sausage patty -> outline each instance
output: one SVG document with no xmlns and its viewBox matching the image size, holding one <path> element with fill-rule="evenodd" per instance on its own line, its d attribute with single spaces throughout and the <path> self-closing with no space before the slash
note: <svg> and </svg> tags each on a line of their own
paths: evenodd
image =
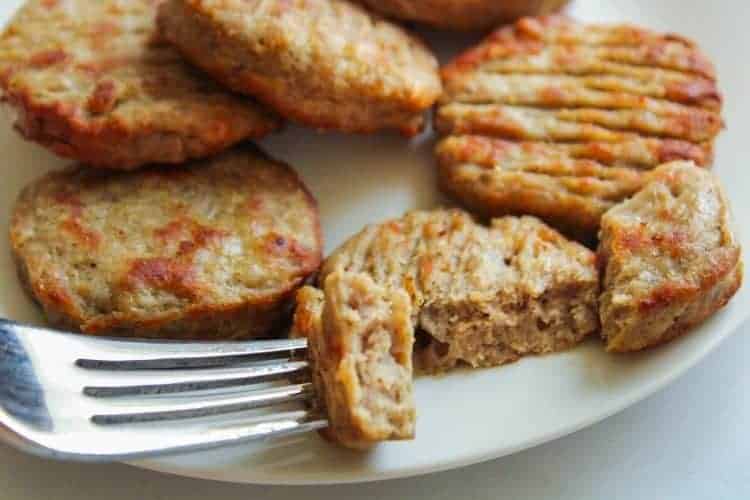
<svg viewBox="0 0 750 500">
<path fill-rule="evenodd" d="M 581 24 L 559 16 L 524 19 L 501 29 L 442 69 L 445 91 L 437 110 L 436 127 L 446 137 L 437 147 L 441 188 L 474 211 L 490 217 L 511 213 L 525 213 L 539 216 L 573 236 L 590 241 L 595 237 L 602 213 L 642 188 L 646 172 L 665 162 L 675 160 L 690 160 L 703 167 L 711 164 L 714 138 L 722 128 L 721 101 L 712 64 L 693 43 L 675 35 L 665 35 L 626 25 L 603 25 Z"/>
<path fill-rule="evenodd" d="M 246 138 L 263 136 L 279 127 L 280 119 L 251 100 L 231 94 L 183 62 L 177 51 L 156 37 L 155 15 L 159 0 L 28 0 L 0 36 L 0 86 L 6 99 L 18 112 L 17 129 L 28 139 L 42 144 L 61 156 L 76 159 L 94 166 L 121 169 L 132 169 L 148 163 L 178 163 L 216 153 Z"/>
<path fill-rule="evenodd" d="M 602 333 L 609 351 L 634 351 L 665 342 L 690 330 L 728 302 L 741 285 L 743 268 L 739 243 L 732 231 L 730 210 L 723 189 L 714 175 L 687 162 L 674 162 L 657 168 L 648 177 L 649 183 L 629 200 L 611 209 L 603 216 L 599 253 L 604 272 L 604 288 L 600 304 Z"/>
<path fill-rule="evenodd" d="M 446 370 L 463 363 L 478 367 L 497 365 L 513 361 L 524 355 L 557 351 L 573 346 L 598 329 L 597 303 L 599 283 L 594 254 L 583 246 L 568 240 L 536 218 L 510 216 L 493 220 L 490 227 L 477 223 L 465 212 L 458 210 L 437 210 L 410 213 L 400 219 L 369 226 L 346 242 L 327 259 L 321 271 L 321 284 L 333 273 L 339 271 L 368 274 L 379 285 L 406 292 L 412 301 L 412 320 L 416 330 L 420 332 L 415 363 L 420 370 L 432 372 Z"/>
<path fill-rule="evenodd" d="M 268 334 L 287 314 L 288 299 L 318 267 L 321 259 L 321 240 L 316 203 L 293 171 L 247 146 L 185 166 L 148 168 L 126 173 L 75 167 L 49 174 L 24 189 L 15 205 L 10 236 L 21 277 L 53 325 L 93 334 L 190 339 L 249 338 Z"/>
<path fill-rule="evenodd" d="M 346 0 L 273 0 L 269 1 L 223 0 L 168 0 L 160 10 L 159 22 L 163 36 L 176 45 L 186 58 L 237 92 L 256 96 L 290 119 L 321 129 L 335 129 L 351 132 L 369 132 L 385 128 L 398 129 L 410 136 L 421 129 L 423 111 L 432 105 L 441 92 L 436 59 L 422 42 L 399 27 Z"/>
</svg>

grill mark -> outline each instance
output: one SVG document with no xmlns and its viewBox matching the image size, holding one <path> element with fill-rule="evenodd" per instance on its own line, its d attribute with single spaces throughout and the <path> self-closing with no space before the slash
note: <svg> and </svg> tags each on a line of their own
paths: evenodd
<svg viewBox="0 0 750 500">
<path fill-rule="evenodd" d="M 450 250 L 441 254 L 442 260 L 447 263 L 451 278 L 447 286 L 444 286 L 444 293 L 450 293 L 455 287 L 459 280 L 456 274 L 460 261 L 457 249 L 461 252 L 470 243 L 472 233 L 475 229 L 473 226 L 465 223 L 465 219 L 461 216 L 451 215 L 447 235 L 448 237 L 443 239 L 446 247 Z"/>
<path fill-rule="evenodd" d="M 514 102 L 511 98 L 519 94 L 513 87 L 524 87 L 524 93 L 533 99 L 526 98 L 528 103 L 549 106 L 569 106 L 596 100 L 612 103 L 612 107 L 632 108 L 655 106 L 667 109 L 704 109 L 718 111 L 723 101 L 714 81 L 703 79 L 667 80 L 646 82 L 634 78 L 609 75 L 590 76 L 557 74 L 512 74 L 485 72 L 479 72 L 468 80 L 460 80 L 458 84 L 448 84 L 442 102 L 487 102 L 487 98 L 516 105 L 523 101 Z M 545 95 L 550 89 L 559 91 L 562 96 L 568 98 L 566 102 L 554 102 L 553 95 Z M 507 87 L 498 93 L 493 86 Z M 546 96 L 548 102 L 543 102 Z"/>
<path fill-rule="evenodd" d="M 391 256 L 385 261 L 392 265 L 396 261 L 395 257 L 398 252 L 398 248 L 403 241 L 403 229 L 401 221 L 394 220 L 378 226 L 368 256 L 368 263 L 377 259 L 376 255 L 387 255 Z M 389 276 L 398 272 L 394 267 L 386 269 L 381 260 L 381 266 L 374 263 L 370 266 L 372 277 L 376 283 L 386 283 Z"/>
<path fill-rule="evenodd" d="M 616 182 L 615 180 L 601 179 L 595 176 L 585 176 L 557 175 L 553 176 L 546 172 L 540 174 L 555 178 L 568 192 L 587 197 L 607 202 L 618 202 L 629 195 L 635 193 L 643 183 L 637 183 L 629 184 Z M 536 171 L 529 171 L 530 174 L 539 175 Z M 591 191 L 596 189 L 596 193 Z"/>
<path fill-rule="evenodd" d="M 579 182 L 581 178 L 575 178 L 567 177 L 568 182 L 560 182 L 560 179 L 565 179 L 565 177 L 558 177 L 545 174 L 529 172 L 507 172 L 496 169 L 486 172 L 491 180 L 493 185 L 502 185 L 510 177 L 519 176 L 523 175 L 530 184 L 537 184 L 533 186 L 527 185 L 522 187 L 519 191 L 526 193 L 532 193 L 539 194 L 546 198 L 551 193 L 563 194 L 576 199 L 581 202 L 590 203 L 594 202 L 605 209 L 612 206 L 637 190 L 637 188 L 621 196 L 611 196 L 607 197 L 589 192 L 583 192 L 574 189 L 571 181 Z M 555 210 L 560 209 L 555 203 Z M 497 191 L 493 186 L 491 191 Z M 575 215 L 570 215 L 575 218 Z M 469 166 L 465 164 L 464 167 Z"/>
<path fill-rule="evenodd" d="M 608 167 L 617 167 L 649 170 L 665 162 L 678 159 L 693 160 L 699 165 L 706 165 L 710 157 L 710 150 L 706 146 L 678 140 L 636 136 L 618 143 L 609 143 L 587 142 L 569 144 L 537 142 L 513 142 L 507 140 L 473 135 L 450 136 L 437 144 L 436 153 L 440 161 L 449 163 L 479 161 L 496 163 L 501 162 L 505 165 L 515 165 L 534 160 L 560 161 L 565 160 L 590 160 Z"/>
<path fill-rule="evenodd" d="M 620 107 L 613 103 L 597 103 L 592 101 L 586 102 L 582 99 L 576 102 L 576 96 L 565 96 L 565 89 L 542 89 L 547 95 L 532 96 L 528 98 L 518 98 L 514 96 L 505 96 L 498 98 L 465 98 L 461 95 L 453 97 L 451 103 L 489 106 L 498 105 L 521 108 L 532 108 L 541 111 L 587 110 L 585 109 L 617 112 L 634 111 L 640 111 L 662 117 L 688 116 L 703 117 L 710 119 L 721 120 L 719 114 L 701 107 L 690 107 L 665 100 L 653 100 L 647 97 L 635 98 L 642 100 L 639 107 L 637 102 L 624 103 Z M 556 98 L 558 102 L 553 102 Z"/>
<path fill-rule="evenodd" d="M 399 278 L 402 282 L 400 284 L 408 293 L 414 303 L 418 303 L 423 295 L 423 291 L 419 285 L 417 273 L 417 263 L 416 261 L 418 252 L 422 244 L 422 240 L 419 236 L 422 227 L 421 223 L 415 223 L 415 215 L 404 219 L 409 222 L 410 229 L 408 235 L 408 241 L 412 242 L 411 248 L 407 259 L 404 264 L 402 274 Z M 419 308 L 413 308 L 416 314 Z"/>
<path fill-rule="evenodd" d="M 477 237 L 473 237 L 474 232 L 480 231 L 480 229 L 475 227 L 470 227 L 466 232 L 465 239 L 462 246 L 453 254 L 455 260 L 453 267 L 455 276 L 452 287 L 450 287 L 448 296 L 454 297 L 458 296 L 458 292 L 467 289 L 466 282 L 466 277 L 468 273 L 467 269 L 469 264 L 469 257 L 477 242 L 481 245 L 486 242 L 486 238 Z"/>
<path fill-rule="evenodd" d="M 567 88 L 563 85 L 534 85 L 534 82 L 524 82 L 525 89 L 519 92 L 515 89 L 499 90 L 493 88 L 492 82 L 472 86 L 472 82 L 468 82 L 463 89 L 456 91 L 444 98 L 444 106 L 455 104 L 486 105 L 504 105 L 510 108 L 528 108 L 542 111 L 557 110 L 561 111 L 582 109 L 603 110 L 616 112 L 639 111 L 652 113 L 658 116 L 669 117 L 677 116 L 700 117 L 720 122 L 721 118 L 718 112 L 712 109 L 664 99 L 632 94 L 625 92 L 610 92 L 577 88 Z M 520 86 L 519 82 L 511 82 L 511 85 Z"/>
<path fill-rule="evenodd" d="M 718 133 L 723 125 L 718 114 L 713 113 L 703 114 L 691 113 L 671 115 L 659 115 L 647 110 L 612 110 L 592 108 L 578 108 L 551 110 L 521 106 L 451 104 L 442 107 L 438 113 L 439 128 L 463 134 L 486 133 L 509 137 L 514 139 L 551 140 L 566 142 L 591 141 L 612 142 L 623 139 L 623 135 L 627 133 L 656 137 L 681 139 L 696 143 L 711 139 Z M 561 124 L 573 125 L 566 131 L 561 131 Z M 532 126 L 525 125 L 518 120 L 533 121 Z M 544 119 L 556 122 L 543 124 Z M 654 119 L 655 123 L 647 123 L 648 119 Z M 531 128 L 542 128 L 541 133 Z"/>
<path fill-rule="evenodd" d="M 663 34 L 628 24 L 581 24 L 563 15 L 554 14 L 543 16 L 522 18 L 513 25 L 503 27 L 491 34 L 488 40 L 493 42 L 511 39 L 522 39 L 540 41 L 551 43 L 584 44 L 602 46 L 620 45 L 629 46 L 640 46 L 645 44 L 670 43 L 686 48 L 695 48 L 695 43 L 689 39 L 679 35 L 668 33 Z"/>
<path fill-rule="evenodd" d="M 402 248 L 405 240 L 403 234 L 403 223 L 400 221 L 392 221 L 386 225 L 389 232 L 387 235 L 385 240 L 391 244 L 389 248 L 392 253 L 392 258 L 387 260 L 389 265 L 388 269 L 384 269 L 385 274 L 378 283 L 388 283 L 387 278 L 390 276 L 395 276 L 400 275 L 402 263 L 399 257 L 401 256 Z"/>
<path fill-rule="evenodd" d="M 341 265 L 346 271 L 363 272 L 367 272 L 365 259 L 368 254 L 373 239 L 377 231 L 375 226 L 369 226 L 364 230 L 364 234 L 354 236 L 356 245 L 351 249 L 348 243 L 341 247 L 343 251 L 334 255 L 335 263 Z"/>
<path fill-rule="evenodd" d="M 502 165 L 496 164 L 488 166 L 477 162 L 463 162 L 451 165 L 450 167 L 459 170 L 466 168 L 478 169 L 483 170 L 491 175 L 498 174 L 526 174 L 542 176 L 559 180 L 569 187 L 571 193 L 583 194 L 609 200 L 620 200 L 628 194 L 636 191 L 641 187 L 644 177 L 643 173 L 634 169 L 614 169 L 599 164 L 593 171 L 589 168 L 576 170 L 575 168 L 569 169 L 563 171 L 547 169 L 539 165 L 529 165 L 525 168 L 509 169 Z M 613 193 L 623 193 L 625 194 L 597 195 L 591 195 L 590 190 L 581 189 L 573 184 L 580 184 L 582 180 L 589 180 L 601 190 Z"/>
<path fill-rule="evenodd" d="M 488 199 L 501 204 L 503 213 L 520 215 L 532 213 L 536 216 L 573 230 L 580 235 L 593 231 L 600 217 L 617 203 L 592 196 L 586 196 L 571 192 L 564 187 L 557 184 L 552 180 L 532 174 L 526 176 L 520 189 L 517 179 L 509 179 L 504 175 L 491 178 L 492 184 L 484 186 L 478 190 L 472 190 L 467 193 L 458 193 L 458 197 L 469 204 L 476 202 L 486 204 Z M 516 182 L 516 187 L 510 190 L 506 187 L 509 182 Z M 561 208 L 566 208 L 565 213 L 560 212 Z M 552 197 L 555 202 L 549 202 Z"/>
<path fill-rule="evenodd" d="M 692 80 L 702 78 L 709 81 L 714 81 L 713 77 L 665 68 L 641 65 L 635 65 L 609 61 L 581 61 L 575 65 L 562 63 L 558 61 L 536 64 L 527 57 L 522 58 L 511 58 L 504 60 L 491 60 L 481 65 L 478 70 L 486 73 L 509 74 L 541 75 L 582 76 L 594 77 L 599 76 L 616 76 L 638 78 L 644 81 L 655 80 Z M 446 69 L 442 71 L 448 80 L 454 77 L 450 69 Z M 466 75 L 463 71 L 457 75 Z"/>
<path fill-rule="evenodd" d="M 572 168 L 570 164 L 580 165 L 582 170 L 586 169 L 591 170 L 599 170 L 603 174 L 595 176 L 604 180 L 615 179 L 617 174 L 622 171 L 643 172 L 656 168 L 657 164 L 645 167 L 641 165 L 631 164 L 620 162 L 613 164 L 606 164 L 593 160 L 584 158 L 566 157 L 540 157 L 521 160 L 501 161 L 504 170 L 509 171 L 522 171 L 537 170 L 541 172 L 547 168 L 551 170 L 555 168 Z M 486 165 L 484 161 L 475 160 L 468 162 L 455 161 L 452 163 L 475 163 L 486 168 L 490 168 L 496 164 Z"/>
<path fill-rule="evenodd" d="M 362 270 L 372 277 L 377 283 L 378 277 L 378 259 L 377 257 L 378 253 L 377 249 L 378 243 L 378 237 L 381 231 L 381 225 L 375 225 L 372 231 L 372 236 L 368 243 L 364 253 L 362 256 Z"/>
<path fill-rule="evenodd" d="M 627 167 L 614 166 L 602 161 L 594 154 L 587 155 L 595 144 L 581 144 L 583 154 L 576 157 L 576 152 L 559 145 L 551 146 L 534 143 L 513 143 L 489 139 L 485 140 L 469 138 L 462 141 L 452 137 L 452 147 L 440 145 L 438 153 L 440 162 L 447 165 L 461 163 L 472 163 L 488 168 L 499 166 L 508 171 L 535 168 L 563 169 L 568 172 L 576 170 L 583 172 L 600 172 L 603 179 L 612 178 L 616 179 L 622 176 L 624 172 L 639 173 L 649 169 L 641 166 Z M 513 158 L 506 154 L 511 147 L 518 150 L 527 149 L 520 158 Z M 499 149 L 494 143 L 502 143 Z M 472 142 L 479 144 L 472 146 Z M 496 154 L 496 149 L 501 150 Z"/>
<path fill-rule="evenodd" d="M 429 289 L 430 285 L 434 284 L 433 270 L 435 270 L 436 252 L 439 248 L 440 243 L 444 240 L 443 236 L 450 230 L 450 223 L 442 219 L 438 221 L 431 220 L 426 224 L 423 223 L 419 224 L 421 235 L 419 239 L 422 240 L 415 263 L 415 280 L 418 287 L 422 290 Z"/>
<path fill-rule="evenodd" d="M 627 68 L 635 69 L 644 68 L 668 71 L 676 74 L 698 76 L 710 79 L 715 79 L 713 67 L 703 55 L 693 50 L 678 55 L 684 59 L 671 60 L 659 57 L 654 53 L 662 47 L 654 46 L 639 47 L 615 46 L 602 46 L 537 44 L 512 45 L 510 49 L 501 45 L 484 47 L 480 53 L 474 56 L 476 66 L 472 69 L 501 66 L 508 62 L 529 63 L 529 58 L 548 58 L 545 62 L 558 69 L 612 64 L 620 66 L 620 69 Z M 460 58 L 446 68 L 448 73 L 459 72 L 467 64 Z"/>
</svg>

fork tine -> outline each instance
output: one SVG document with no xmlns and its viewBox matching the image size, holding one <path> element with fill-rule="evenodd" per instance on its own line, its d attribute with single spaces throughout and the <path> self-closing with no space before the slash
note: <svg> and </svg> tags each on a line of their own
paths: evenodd
<svg viewBox="0 0 750 500">
<path fill-rule="evenodd" d="M 98 386 L 86 386 L 82 389 L 84 394 L 94 397 L 112 397 L 136 395 L 150 395 L 194 391 L 239 386 L 288 378 L 294 375 L 305 373 L 308 369 L 308 363 L 304 361 L 295 361 L 263 366 L 248 367 L 240 373 L 193 372 L 178 374 L 165 373 L 158 376 L 159 383 L 149 384 L 131 384 L 127 383 Z"/>
<path fill-rule="evenodd" d="M 272 420 L 263 422 L 226 428 L 210 429 L 199 435 L 189 435 L 181 445 L 159 451 L 163 454 L 172 454 L 236 444 L 264 439 L 285 437 L 322 429 L 328 426 L 328 420 L 316 418 L 314 414 L 304 411 L 288 417 L 278 417 Z M 117 457 L 115 459 L 133 459 L 143 455 L 152 457 L 153 452 L 147 451 L 141 453 L 134 451 L 125 456 Z"/>
<path fill-rule="evenodd" d="M 316 413 L 305 410 L 278 414 L 268 418 L 258 419 L 250 422 L 219 426 L 208 427 L 199 432 L 180 433 L 179 440 L 170 435 L 168 440 L 157 438 L 133 440 L 128 432 L 108 432 L 106 446 L 92 452 L 91 443 L 82 443 L 79 437 L 74 434 L 58 434 L 53 457 L 60 459 L 94 462 L 125 461 L 211 449 L 229 445 L 234 445 L 272 438 L 285 437 L 318 430 L 326 427 L 329 423 Z M 44 456 L 49 456 L 49 450 L 36 448 L 29 450 Z"/>
<path fill-rule="evenodd" d="M 218 400 L 181 403 L 168 402 L 159 404 L 140 407 L 134 406 L 128 406 L 128 412 L 97 414 L 90 417 L 93 423 L 104 425 L 183 419 L 218 415 L 255 409 L 286 403 L 304 400 L 313 396 L 312 384 L 305 383 L 296 385 L 259 391 L 254 391 L 246 395 L 222 398 Z"/>
<path fill-rule="evenodd" d="M 80 358 L 75 361 L 77 366 L 88 369 L 125 370 L 138 370 L 223 367 L 245 362 L 293 356 L 298 353 L 304 353 L 307 347 L 307 339 L 280 339 L 216 344 L 195 342 L 182 344 L 163 342 L 138 343 L 137 348 L 142 352 L 131 353 L 129 348 L 133 342 L 124 341 L 118 342 L 113 340 L 113 345 L 118 350 L 95 358 Z M 157 348 L 155 353 L 143 352 L 144 348 Z"/>
</svg>

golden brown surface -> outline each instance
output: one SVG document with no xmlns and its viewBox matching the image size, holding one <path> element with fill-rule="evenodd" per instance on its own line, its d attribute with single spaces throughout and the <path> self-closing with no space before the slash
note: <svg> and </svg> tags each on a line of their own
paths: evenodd
<svg viewBox="0 0 750 500">
<path fill-rule="evenodd" d="M 414 438 L 415 412 L 412 384 L 412 349 L 414 341 L 409 298 L 403 291 L 392 292 L 375 284 L 368 275 L 337 272 L 327 277 L 322 291 L 311 287 L 305 287 L 298 292 L 293 335 L 307 337 L 314 384 L 329 424 L 323 435 L 349 448 L 366 449 L 381 441 Z"/>
<path fill-rule="evenodd" d="M 693 43 L 675 35 L 664 35 L 625 25 L 585 25 L 557 16 L 523 19 L 498 31 L 442 69 L 445 92 L 437 110 L 436 128 L 448 138 L 437 146 L 442 189 L 472 209 L 487 216 L 515 213 L 536 214 L 568 233 L 588 241 L 594 238 L 601 215 L 610 207 L 643 187 L 646 172 L 669 160 L 691 160 L 704 167 L 711 164 L 714 138 L 722 129 L 721 100 L 711 63 Z"/>
<path fill-rule="evenodd" d="M 600 302 L 602 333 L 609 351 L 634 351 L 665 342 L 688 331 L 725 305 L 741 285 L 743 268 L 740 246 L 731 229 L 731 215 L 723 189 L 714 175 L 687 162 L 675 162 L 658 167 L 648 177 L 648 184 L 629 200 L 609 210 L 602 219 L 601 240 L 599 254 L 604 276 L 603 283 L 604 289 Z"/>
<path fill-rule="evenodd" d="M 168 0 L 160 11 L 159 22 L 163 36 L 176 45 L 187 59 L 236 91 L 256 96 L 286 117 L 312 127 L 357 132 L 370 132 L 380 129 L 398 129 L 410 136 L 422 128 L 424 111 L 434 103 L 441 91 L 437 62 L 432 54 L 421 41 L 401 28 L 345 0 Z"/>
<path fill-rule="evenodd" d="M 249 145 L 188 166 L 149 168 L 130 173 L 116 173 L 76 167 L 48 174 L 23 190 L 15 206 L 11 226 L 11 244 L 22 278 L 53 324 L 87 333 L 170 338 L 248 338 L 268 334 L 288 313 L 288 300 L 320 263 L 322 248 L 316 203 L 291 168 L 271 160 Z"/>
<path fill-rule="evenodd" d="M 262 136 L 280 127 L 279 119 L 250 100 L 232 95 L 184 63 L 175 50 L 157 39 L 155 17 L 159 0 L 29 0 L 8 25 L 0 38 L 0 84 L 5 98 L 20 114 L 15 126 L 28 139 L 42 144 L 61 156 L 82 161 L 95 166 L 130 170 L 148 163 L 176 163 L 216 153 L 246 138 Z"/>
<path fill-rule="evenodd" d="M 345 243 L 327 259 L 321 271 L 321 283 L 333 272 L 340 271 L 368 274 L 379 285 L 406 292 L 412 300 L 412 320 L 416 328 L 429 335 L 418 347 L 415 363 L 424 371 L 442 371 L 462 363 L 478 366 L 491 366 L 515 360 L 524 355 L 550 352 L 570 347 L 598 329 L 597 307 L 598 283 L 594 254 L 581 245 L 569 241 L 533 217 L 506 217 L 494 220 L 490 226 L 479 225 L 465 212 L 458 210 L 436 210 L 408 213 L 404 217 L 368 227 Z"/>
<path fill-rule="evenodd" d="M 421 22 L 440 28 L 459 30 L 484 30 L 493 28 L 503 23 L 509 22 L 524 16 L 547 14 L 556 11 L 566 4 L 569 0 L 408 0 L 361 0 L 370 8 L 383 14 L 404 20 Z"/>
</svg>

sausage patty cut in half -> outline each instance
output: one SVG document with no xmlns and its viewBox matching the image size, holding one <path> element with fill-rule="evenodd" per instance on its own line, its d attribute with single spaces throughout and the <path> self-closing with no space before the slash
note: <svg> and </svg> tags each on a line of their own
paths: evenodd
<svg viewBox="0 0 750 500">
<path fill-rule="evenodd" d="M 368 448 L 380 441 L 410 439 L 414 437 L 415 419 L 415 406 L 412 387 L 412 353 L 414 338 L 411 320 L 411 304 L 407 294 L 400 290 L 392 291 L 376 284 L 369 275 L 337 272 L 327 276 L 322 291 L 308 286 L 298 292 L 293 335 L 307 337 L 314 384 L 323 410 L 329 420 L 329 426 L 324 432 L 324 436 L 347 447 L 360 449 Z"/>
<path fill-rule="evenodd" d="M 196 339 L 251 338 L 268 334 L 287 315 L 289 299 L 321 262 L 321 240 L 316 203 L 291 168 L 271 160 L 249 146 L 186 166 L 148 168 L 126 174 L 76 167 L 49 174 L 27 187 L 21 194 L 13 213 L 10 238 L 22 279 L 54 325 L 76 329 L 86 333 L 161 338 Z"/>
<path fill-rule="evenodd" d="M 600 303 L 602 333 L 609 351 L 634 351 L 665 342 L 686 332 L 703 321 L 728 302 L 741 285 L 743 269 L 740 246 L 732 232 L 729 207 L 722 188 L 714 175 L 687 162 L 672 162 L 653 171 L 646 186 L 629 200 L 611 209 L 603 216 L 599 252 L 604 271 L 603 292 Z"/>
<path fill-rule="evenodd" d="M 493 28 L 500 24 L 512 21 L 524 16 L 547 14 L 558 10 L 570 0 L 362 0 L 362 2 L 377 12 L 400 19 L 425 23 L 440 28 L 459 30 L 484 30 Z"/>
<path fill-rule="evenodd" d="M 442 189 L 477 213 L 490 217 L 511 213 L 529 213 L 543 218 L 568 234 L 587 240 L 594 239 L 602 213 L 643 187 L 646 172 L 663 163 L 675 160 L 691 160 L 701 166 L 711 165 L 713 140 L 722 128 L 721 101 L 712 65 L 693 43 L 675 35 L 664 35 L 625 25 L 583 25 L 559 16 L 520 19 L 514 26 L 502 27 L 477 47 L 467 52 L 442 69 L 445 92 L 440 102 L 436 120 L 437 129 L 447 137 L 437 147 Z"/>
<path fill-rule="evenodd" d="M 44 145 L 59 155 L 100 167 L 131 169 L 150 163 L 177 163 L 214 154 L 246 138 L 263 136 L 279 127 L 279 119 L 250 100 L 232 95 L 183 62 L 177 51 L 157 39 L 155 20 L 158 0 L 28 0 L 0 36 L 0 83 L 5 99 L 20 113 L 15 127 L 28 139 Z"/>
<path fill-rule="evenodd" d="M 321 129 L 336 129 L 349 132 L 369 132 L 381 129 L 399 129 L 408 136 L 418 132 L 423 122 L 423 111 L 431 106 L 441 93 L 441 87 L 436 59 L 420 41 L 399 27 L 346 0 L 168 0 L 160 10 L 159 22 L 163 36 L 175 44 L 188 59 L 236 91 L 256 96 L 290 119 Z"/>
<path fill-rule="evenodd" d="M 594 254 L 583 246 L 568 240 L 535 218 L 510 216 L 493 220 L 490 226 L 479 225 L 467 214 L 459 210 L 411 212 L 402 218 L 367 227 L 337 250 L 324 264 L 321 274 L 322 284 L 333 273 L 340 271 L 368 274 L 378 285 L 407 293 L 412 300 L 412 321 L 416 330 L 424 335 L 418 342 L 416 364 L 423 371 L 434 372 L 447 370 L 462 362 L 475 367 L 497 365 L 513 361 L 526 354 L 546 353 L 571 347 L 598 329 L 597 303 L 599 283 Z"/>
</svg>

